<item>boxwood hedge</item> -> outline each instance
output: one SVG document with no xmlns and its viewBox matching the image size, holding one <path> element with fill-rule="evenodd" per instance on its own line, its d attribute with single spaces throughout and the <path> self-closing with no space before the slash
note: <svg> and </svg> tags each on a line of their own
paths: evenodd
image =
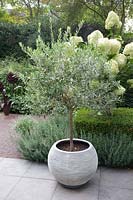
<svg viewBox="0 0 133 200">
<path fill-rule="evenodd" d="M 113 110 L 113 115 L 111 116 L 96 115 L 90 110 L 85 109 L 81 109 L 78 111 L 77 112 L 75 118 L 75 122 L 76 128 L 78 132 L 83 131 L 87 133 L 88 131 L 93 133 L 109 133 L 107 134 L 119 133 L 117 132 L 124 134 L 133 134 L 133 108 L 117 108 Z"/>
</svg>

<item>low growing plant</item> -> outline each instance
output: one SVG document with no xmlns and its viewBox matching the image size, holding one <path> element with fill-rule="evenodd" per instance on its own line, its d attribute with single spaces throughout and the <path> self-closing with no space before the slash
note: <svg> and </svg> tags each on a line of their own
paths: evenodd
<svg viewBox="0 0 133 200">
<path fill-rule="evenodd" d="M 80 137 L 91 142 L 95 147 L 97 152 L 99 161 L 99 165 L 103 166 L 112 167 L 124 167 L 133 168 L 133 162 L 132 153 L 131 153 L 133 149 L 132 135 L 124 133 L 124 134 L 119 133 L 119 131 L 117 131 L 117 133 L 110 133 L 103 134 L 102 132 L 97 134 L 95 134 L 91 132 L 82 133 Z"/>
<path fill-rule="evenodd" d="M 22 153 L 25 158 L 31 160 L 39 162 L 47 162 L 47 156 L 50 149 L 52 145 L 55 141 L 59 139 L 63 139 L 68 133 L 68 121 L 66 117 L 60 116 L 54 116 L 56 117 L 51 117 L 47 120 L 39 121 L 34 120 L 33 118 L 27 117 L 24 118 L 19 120 L 16 125 L 16 133 L 17 131 L 19 137 L 18 138 L 17 142 L 19 147 L 19 151 Z"/>
</svg>

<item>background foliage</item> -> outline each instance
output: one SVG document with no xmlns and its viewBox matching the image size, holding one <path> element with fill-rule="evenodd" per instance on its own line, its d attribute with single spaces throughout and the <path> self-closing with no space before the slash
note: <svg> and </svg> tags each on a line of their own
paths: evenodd
<svg viewBox="0 0 133 200">
<path fill-rule="evenodd" d="M 0 66 L 0 81 L 3 83 L 6 90 L 8 96 L 11 101 L 12 99 L 13 104 L 11 108 L 11 112 L 19 113 L 28 114 L 30 111 L 27 105 L 27 101 L 25 97 L 26 90 L 26 86 L 28 83 L 28 82 L 30 79 L 31 74 L 38 70 L 27 61 L 21 61 L 19 62 L 14 59 L 8 58 L 10 59 L 8 59 L 1 61 Z M 7 75 L 9 72 L 13 72 L 15 74 L 19 77 L 19 81 L 16 85 L 15 88 L 16 88 L 14 92 L 13 89 L 12 85 L 8 83 L 7 79 Z M 0 95 L 0 102 L 4 101 L 3 100 L 3 98 L 1 94 Z"/>
<path fill-rule="evenodd" d="M 26 57 L 26 56 L 19 46 L 19 42 L 21 42 L 27 46 L 29 46 L 33 48 L 35 48 L 35 41 L 38 35 L 38 22 L 36 21 L 32 21 L 31 23 L 20 25 L 8 23 L 4 23 L 0 22 L 0 42 L 1 46 L 0 51 L 0 58 L 4 58 L 7 56 L 13 56 L 18 59 Z M 47 15 L 43 20 L 41 24 L 41 36 L 46 43 L 50 43 L 51 42 L 51 38 L 49 22 L 49 18 Z M 54 19 L 53 22 L 53 33 L 56 40 L 57 37 L 58 27 L 59 25 Z"/>
<path fill-rule="evenodd" d="M 5 58 L 8 56 L 13 56 L 19 60 L 21 60 L 27 56 L 21 49 L 18 42 L 21 42 L 25 45 L 34 48 L 36 47 L 35 40 L 38 34 L 38 22 L 41 22 L 41 36 L 46 43 L 51 43 L 50 29 L 49 24 L 49 13 L 51 17 L 53 22 L 53 28 L 55 39 L 57 38 L 58 27 L 63 27 L 63 31 L 65 30 L 64 28 L 69 24 L 72 28 L 73 34 L 77 28 L 77 24 L 83 20 L 85 22 L 82 27 L 79 33 L 83 38 L 86 42 L 87 35 L 93 31 L 97 29 L 101 30 L 104 34 L 104 36 L 107 36 L 109 32 L 104 29 L 104 22 L 111 7 L 120 17 L 120 18 L 124 24 L 125 17 L 132 17 L 132 5 L 131 1 L 127 0 L 119 1 L 115 0 L 111 1 L 85 1 L 81 0 L 73 1 L 66 1 L 62 0 L 58 1 L 54 0 L 50 1 L 46 0 L 33 0 L 29 1 L 28 0 L 29 4 L 25 4 L 26 1 L 14 0 L 0 0 L 0 45 L 1 43 L 0 52 L 0 58 Z M 120 79 L 122 85 L 126 88 L 126 92 L 124 96 L 125 99 L 123 103 L 117 106 L 122 106 L 133 107 L 133 89 L 127 84 L 127 80 L 133 77 L 132 63 L 131 63 L 123 69 L 118 75 L 118 80 Z M 123 42 L 122 49 L 128 43 L 133 41 L 133 34 L 130 32 L 126 33 L 123 33 Z M 6 3 L 10 3 L 14 8 L 11 13 L 11 10 L 5 9 Z M 16 96 L 15 98 L 20 102 L 20 99 Z M 3 69 L 0 73 L 2 74 Z"/>
<path fill-rule="evenodd" d="M 119 104 L 118 105 L 118 106 L 127 107 L 133 108 L 133 89 L 130 85 L 129 83 L 128 85 L 128 80 L 133 78 L 133 60 L 130 60 L 126 66 L 121 70 L 117 77 L 117 79 L 121 81 L 121 85 L 125 87 L 123 88 L 126 88 L 126 91 L 124 95 L 123 102 Z"/>
</svg>

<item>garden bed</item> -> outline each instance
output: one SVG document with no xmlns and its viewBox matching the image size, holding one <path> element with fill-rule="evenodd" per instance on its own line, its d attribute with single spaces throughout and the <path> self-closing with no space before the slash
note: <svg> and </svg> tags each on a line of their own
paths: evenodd
<svg viewBox="0 0 133 200">
<path fill-rule="evenodd" d="M 75 123 L 77 131 L 75 131 L 74 136 L 80 138 L 85 139 L 89 141 L 93 144 L 97 151 L 99 160 L 99 165 L 105 166 L 116 167 L 128 167 L 133 168 L 133 159 L 132 155 L 133 149 L 133 109 L 121 108 L 114 110 L 114 117 L 109 119 L 100 117 L 100 120 L 98 121 L 99 118 L 91 114 L 89 111 L 81 110 L 76 114 Z M 67 126 L 68 122 L 66 118 L 62 116 L 57 118 L 57 116 L 44 121 L 36 121 L 32 119 L 23 119 L 17 123 L 16 129 L 20 139 L 18 142 L 20 151 L 26 159 L 41 162 L 47 162 L 47 156 L 52 144 L 58 140 L 68 137 L 68 130 Z"/>
</svg>

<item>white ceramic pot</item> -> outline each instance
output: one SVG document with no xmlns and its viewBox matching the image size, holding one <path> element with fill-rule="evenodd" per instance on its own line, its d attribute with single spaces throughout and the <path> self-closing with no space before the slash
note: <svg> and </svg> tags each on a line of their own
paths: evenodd
<svg viewBox="0 0 133 200">
<path fill-rule="evenodd" d="M 70 139 L 63 139 L 65 140 L 60 140 L 54 143 L 49 152 L 48 157 L 48 166 L 50 171 L 59 183 L 60 183 L 67 187 L 77 187 L 82 185 L 89 181 L 92 178 L 96 171 L 97 170 L 98 160 L 97 154 L 95 149 L 91 143 L 85 140 L 79 139 L 73 139 L 77 141 L 77 140 L 88 144 L 88 148 L 84 150 L 71 152 L 61 150 L 56 146 L 61 142 L 67 141 Z"/>
</svg>

